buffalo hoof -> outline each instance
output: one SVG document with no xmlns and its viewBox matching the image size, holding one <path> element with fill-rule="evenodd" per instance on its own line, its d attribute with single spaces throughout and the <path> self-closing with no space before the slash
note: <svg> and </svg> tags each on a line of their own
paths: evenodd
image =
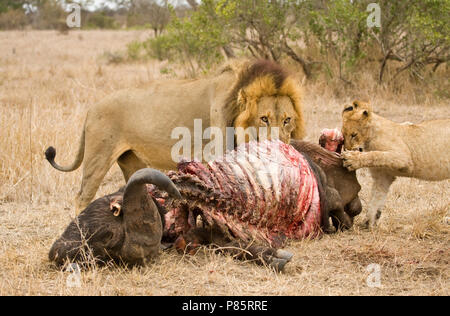
<svg viewBox="0 0 450 316">
<path fill-rule="evenodd" d="M 284 259 L 277 258 L 273 258 L 270 264 L 268 265 L 271 267 L 277 272 L 281 272 L 283 271 L 285 266 L 288 262 L 288 260 Z"/>
<path fill-rule="evenodd" d="M 275 255 L 277 258 L 287 260 L 285 261 L 290 262 L 294 255 L 286 250 L 278 249 Z"/>
</svg>

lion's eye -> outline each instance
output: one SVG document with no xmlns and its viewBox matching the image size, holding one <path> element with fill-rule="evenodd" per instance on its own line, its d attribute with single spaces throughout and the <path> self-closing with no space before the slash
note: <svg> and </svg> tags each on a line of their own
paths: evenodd
<svg viewBox="0 0 450 316">
<path fill-rule="evenodd" d="M 353 138 L 355 138 L 359 135 L 357 133 L 353 133 L 351 136 Z"/>
<path fill-rule="evenodd" d="M 284 122 L 284 125 L 288 125 L 291 121 L 291 118 L 287 118 Z"/>
<path fill-rule="evenodd" d="M 267 116 L 263 116 L 262 118 L 261 116 L 261 120 L 265 123 L 268 123 L 269 121 L 268 117 Z"/>
</svg>

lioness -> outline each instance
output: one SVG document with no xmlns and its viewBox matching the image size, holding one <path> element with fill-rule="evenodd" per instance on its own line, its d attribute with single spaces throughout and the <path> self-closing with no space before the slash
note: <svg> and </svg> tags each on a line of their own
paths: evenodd
<svg viewBox="0 0 450 316">
<path fill-rule="evenodd" d="M 356 101 L 351 105 L 346 107 L 343 113 L 343 132 L 345 140 L 344 166 L 352 171 L 362 168 L 369 168 L 374 181 L 371 200 L 365 223 L 366 226 L 371 227 L 375 226 L 380 217 L 390 186 L 397 177 L 409 177 L 432 181 L 438 181 L 450 178 L 450 119 L 430 121 L 419 124 L 398 124 L 375 114 L 369 103 Z"/>
<path fill-rule="evenodd" d="M 51 146 L 46 152 L 46 157 L 53 167 L 64 172 L 70 172 L 79 168 L 84 160 L 82 184 L 76 199 L 77 214 L 86 207 L 94 197 L 99 186 L 105 175 L 114 163 L 118 162 L 126 181 L 137 171 L 148 166 L 159 169 L 174 169 L 176 164 L 171 155 L 171 149 L 180 140 L 172 138 L 172 131 L 177 127 L 187 127 L 194 137 L 194 119 L 202 119 L 203 129 L 214 126 L 224 131 L 226 127 L 269 127 L 269 140 L 273 126 L 279 128 L 279 137 L 284 142 L 289 143 L 291 138 L 300 139 L 304 138 L 304 125 L 301 101 L 301 90 L 294 80 L 284 69 L 274 62 L 263 61 L 238 61 L 230 63 L 223 67 L 215 77 L 196 80 L 168 80 L 157 82 L 147 89 L 120 91 L 108 97 L 93 107 L 88 112 L 75 161 L 71 165 L 64 167 L 60 166 L 55 162 L 56 150 Z M 191 142 L 193 150 L 195 142 Z"/>
</svg>

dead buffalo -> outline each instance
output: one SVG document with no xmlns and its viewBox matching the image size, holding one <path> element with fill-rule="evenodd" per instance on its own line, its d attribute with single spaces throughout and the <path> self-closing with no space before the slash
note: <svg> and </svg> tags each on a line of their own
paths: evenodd
<svg viewBox="0 0 450 316">
<path fill-rule="evenodd" d="M 179 192 L 170 179 L 159 171 L 148 169 L 138 171 L 132 176 L 124 189 L 114 194 L 98 199 L 87 207 L 84 212 L 71 222 L 63 234 L 53 245 L 49 254 L 49 259 L 60 265 L 66 262 L 86 262 L 93 259 L 105 262 L 113 260 L 133 265 L 143 264 L 146 260 L 155 257 L 160 249 L 163 226 L 161 212 L 157 202 L 147 193 L 147 184 L 153 184 L 163 191 L 167 192 L 172 198 L 177 199 L 181 197 Z"/>
<path fill-rule="evenodd" d="M 282 250 L 287 240 L 318 236 L 322 231 L 331 232 L 330 217 L 336 227 L 345 229 L 352 227 L 352 217 L 358 213 L 358 194 L 360 187 L 354 174 L 344 169 L 338 155 L 311 143 L 296 141 L 291 146 L 277 141 L 245 144 L 222 158 L 204 165 L 198 162 L 181 162 L 177 172 L 169 172 L 166 178 L 158 173 L 159 182 L 139 180 L 139 187 L 131 184 L 138 179 L 149 179 L 148 172 L 154 175 L 155 171 L 144 170 L 133 176 L 126 188 L 122 202 L 120 192 L 94 202 L 69 227 L 61 239 L 56 242 L 50 253 L 50 260 L 83 260 L 78 254 L 84 240 L 92 249 L 93 257 L 118 258 L 128 263 L 139 263 L 156 252 L 162 237 L 160 227 L 144 230 L 142 221 L 133 216 L 130 225 L 126 224 L 130 188 L 135 201 L 132 209 L 155 215 L 165 214 L 163 242 L 175 244 L 178 249 L 194 253 L 199 246 L 212 244 L 233 253 L 236 257 L 269 265 L 280 271 L 291 260 L 292 254 Z M 117 234 L 111 233 L 110 223 L 116 223 L 118 213 L 125 219 L 115 224 Z M 143 183 L 154 183 L 146 191 Z M 152 241 L 147 248 L 143 244 L 148 238 Z M 133 242 L 121 242 L 128 235 Z"/>
<path fill-rule="evenodd" d="M 176 200 L 167 197 L 152 187 L 149 193 L 162 199 L 167 210 L 164 240 L 170 242 L 183 251 L 194 252 L 199 245 L 208 244 L 230 247 L 241 247 L 248 250 L 247 259 L 257 259 L 248 245 L 267 247 L 264 253 L 273 253 L 275 249 L 284 248 L 286 240 L 318 236 L 323 231 L 334 232 L 330 225 L 330 216 L 336 229 L 349 229 L 353 223 L 353 217 L 361 211 L 358 195 L 360 188 L 355 173 L 348 172 L 343 166 L 339 155 L 324 149 L 317 145 L 302 141 L 294 141 L 291 146 L 278 142 L 254 142 L 240 147 L 223 158 L 209 163 L 205 165 L 195 161 L 181 163 L 177 172 L 169 172 L 168 175 L 179 189 L 184 199 Z M 283 258 L 277 257 L 281 260 L 280 264 L 284 265 Z"/>
<path fill-rule="evenodd" d="M 362 212 L 362 205 L 359 196 L 361 187 L 357 179 L 356 172 L 351 172 L 344 168 L 342 159 L 340 155 L 320 147 L 320 146 L 307 142 L 294 140 L 290 143 L 295 149 L 309 157 L 314 163 L 320 167 L 320 171 L 324 173 L 323 181 L 326 198 L 324 203 L 327 203 L 327 209 L 332 220 L 333 224 L 336 229 L 347 229 L 353 226 L 353 219 Z M 326 221 L 323 225 L 325 232 L 333 232 Z M 339 141 L 343 143 L 343 138 Z M 342 147 L 339 144 L 338 148 Z"/>
</svg>

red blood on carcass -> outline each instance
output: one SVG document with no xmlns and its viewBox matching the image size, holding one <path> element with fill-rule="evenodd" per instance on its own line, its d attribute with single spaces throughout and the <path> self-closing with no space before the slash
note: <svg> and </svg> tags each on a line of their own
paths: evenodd
<svg viewBox="0 0 450 316">
<path fill-rule="evenodd" d="M 287 239 L 300 239 L 317 236 L 320 232 L 321 219 L 320 200 L 317 180 L 306 158 L 291 146 L 278 141 L 265 141 L 245 144 L 221 158 L 206 164 L 194 161 L 179 163 L 178 172 L 169 172 L 168 175 L 177 186 L 184 198 L 182 202 L 166 199 L 165 206 L 168 210 L 166 217 L 166 235 L 176 238 L 183 235 L 196 226 L 196 218 L 199 214 L 209 225 L 215 224 L 232 237 L 247 242 L 256 241 L 277 248 L 282 247 Z M 150 187 L 150 193 L 156 196 L 155 187 Z"/>
<path fill-rule="evenodd" d="M 335 128 L 337 129 L 326 129 L 322 130 L 319 142 L 322 147 L 330 151 L 335 152 L 339 154 L 341 154 L 344 142 L 344 137 L 342 133 L 339 129 Z"/>
</svg>

